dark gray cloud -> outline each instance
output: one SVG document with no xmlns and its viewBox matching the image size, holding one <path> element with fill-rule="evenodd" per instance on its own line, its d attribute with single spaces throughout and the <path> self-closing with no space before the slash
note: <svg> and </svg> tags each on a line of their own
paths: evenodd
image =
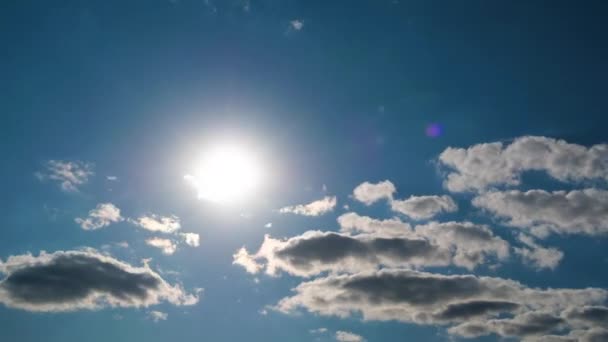
<svg viewBox="0 0 608 342">
<path fill-rule="evenodd" d="M 499 218 L 505 219 L 507 225 L 529 230 L 537 236 L 546 236 L 552 232 L 562 234 L 577 234 L 596 235 L 608 233 L 608 191 L 592 188 L 581 190 L 548 192 L 543 190 L 532 190 L 524 192 L 515 190 L 509 191 L 494 191 L 477 196 L 473 201 L 474 205 L 485 210 Z"/>
<path fill-rule="evenodd" d="M 0 282 L 0 302 L 10 307 L 33 311 L 70 311 L 82 309 L 96 309 L 108 306 L 131 307 L 144 307 L 166 301 L 176 305 L 192 305 L 198 301 L 197 294 L 187 294 L 181 286 L 169 284 L 146 265 L 142 267 L 135 267 L 92 250 L 85 251 L 61 251 L 49 254 L 43 252 L 38 256 L 27 255 L 11 256 L 6 262 L 0 263 L 0 270 L 5 276 Z"/>
<path fill-rule="evenodd" d="M 319 315 L 346 317 L 360 314 L 364 320 L 394 320 L 411 323 L 442 325 L 460 324 L 449 328 L 450 334 L 471 337 L 493 334 L 522 338 L 528 336 L 542 336 L 578 326 L 560 315 L 565 311 L 578 307 L 598 305 L 605 302 L 608 297 L 608 291 L 601 289 L 537 289 L 527 287 L 515 281 L 500 278 L 469 275 L 444 275 L 408 270 L 385 270 L 348 275 L 332 275 L 302 283 L 294 289 L 295 295 L 283 299 L 275 306 L 276 310 L 288 313 L 302 309 Z"/>
<path fill-rule="evenodd" d="M 566 317 L 570 320 L 576 320 L 585 325 L 595 326 L 602 327 L 608 327 L 608 307 L 600 306 L 590 306 L 586 307 L 580 308 L 575 308 L 570 311 L 566 313 Z"/>
<path fill-rule="evenodd" d="M 555 179 L 566 182 L 577 182 L 587 180 L 599 179 L 608 180 L 608 145 L 604 144 L 595 145 L 588 148 L 581 145 L 567 143 L 566 141 L 539 136 L 526 136 L 515 139 L 511 144 L 505 146 L 502 142 L 487 143 L 475 145 L 468 148 L 455 148 L 449 147 L 440 154 L 439 159 L 440 164 L 448 169 L 447 178 L 443 185 L 451 191 L 480 191 L 493 186 L 502 185 L 512 186 L 521 184 L 521 173 L 528 171 L 543 171 Z"/>
</svg>

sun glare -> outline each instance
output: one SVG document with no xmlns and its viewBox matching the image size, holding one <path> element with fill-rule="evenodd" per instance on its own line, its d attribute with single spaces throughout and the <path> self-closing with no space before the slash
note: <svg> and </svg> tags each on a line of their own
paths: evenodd
<svg viewBox="0 0 608 342">
<path fill-rule="evenodd" d="M 194 174 L 185 176 L 185 179 L 191 183 L 198 191 L 198 198 L 220 203 L 230 203 L 243 200 L 252 195 L 260 183 L 262 176 L 258 161 L 254 156 L 253 152 L 236 145 L 221 145 L 213 148 L 206 152 L 200 162 L 196 167 Z"/>
</svg>

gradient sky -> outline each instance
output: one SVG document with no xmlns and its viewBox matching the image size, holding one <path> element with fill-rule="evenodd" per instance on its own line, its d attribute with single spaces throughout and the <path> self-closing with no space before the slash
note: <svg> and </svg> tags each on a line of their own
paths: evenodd
<svg viewBox="0 0 608 342">
<path fill-rule="evenodd" d="M 0 171 L 0 323 L 1 341 L 497 341 L 608 341 L 608 145 L 605 84 L 608 77 L 607 4 L 594 1 L 448 1 L 144 0 L 140 1 L 3 1 L 0 5 L 0 151 L 3 161 Z M 214 146 L 236 146 L 259 167 L 262 180 L 253 191 L 237 191 L 237 200 L 225 204 L 200 196 L 186 174 L 216 184 L 195 173 Z M 247 176 L 246 169 L 229 171 L 228 187 Z"/>
</svg>

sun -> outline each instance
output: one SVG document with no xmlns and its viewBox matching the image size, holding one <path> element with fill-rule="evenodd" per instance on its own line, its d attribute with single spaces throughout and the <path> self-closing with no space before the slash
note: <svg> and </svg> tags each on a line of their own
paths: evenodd
<svg viewBox="0 0 608 342">
<path fill-rule="evenodd" d="M 195 167 L 195 172 L 185 176 L 185 179 L 197 189 L 199 199 L 203 199 L 218 203 L 224 204 L 238 202 L 246 199 L 254 193 L 260 184 L 262 178 L 262 174 L 259 161 L 252 150 L 248 150 L 242 146 L 233 144 L 223 144 L 214 146 L 205 152 L 202 158 Z"/>
</svg>

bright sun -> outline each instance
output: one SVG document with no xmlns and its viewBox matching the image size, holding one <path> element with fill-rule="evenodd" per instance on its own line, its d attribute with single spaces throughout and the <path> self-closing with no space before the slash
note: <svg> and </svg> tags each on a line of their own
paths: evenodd
<svg viewBox="0 0 608 342">
<path fill-rule="evenodd" d="M 186 175 L 185 179 L 193 185 L 198 191 L 198 198 L 204 199 L 219 203 L 230 203 L 243 200 L 252 195 L 260 183 L 262 176 L 258 161 L 251 151 L 246 150 L 237 145 L 221 145 L 213 148 L 205 153 L 200 163 L 196 166 L 195 173 L 191 175 Z"/>
</svg>

